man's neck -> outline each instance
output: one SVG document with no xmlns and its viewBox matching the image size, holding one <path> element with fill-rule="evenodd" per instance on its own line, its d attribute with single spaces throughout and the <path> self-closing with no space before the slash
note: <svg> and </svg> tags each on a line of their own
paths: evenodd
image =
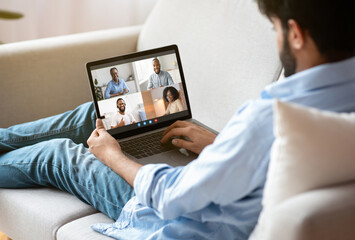
<svg viewBox="0 0 355 240">
<path fill-rule="evenodd" d="M 321 54 L 313 39 L 308 36 L 308 37 L 305 38 L 305 42 L 304 47 L 295 54 L 297 63 L 296 72 L 300 72 L 307 69 L 323 64 L 327 63 L 328 61 L 323 54 Z"/>
<path fill-rule="evenodd" d="M 125 112 L 123 112 L 119 111 L 119 112 L 121 115 L 125 115 Z"/>
</svg>

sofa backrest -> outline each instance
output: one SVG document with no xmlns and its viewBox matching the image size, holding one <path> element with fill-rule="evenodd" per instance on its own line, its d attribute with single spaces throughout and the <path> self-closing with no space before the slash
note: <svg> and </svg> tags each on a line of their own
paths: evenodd
<svg viewBox="0 0 355 240">
<path fill-rule="evenodd" d="M 85 67 L 85 63 L 95 60 L 111 57 L 136 51 L 137 41 L 138 35 L 140 31 L 141 27 L 131 27 L 127 28 L 113 29 L 34 40 L 1 45 L 0 48 L 0 128 L 6 127 L 16 124 L 34 120 L 45 117 L 61 113 L 74 108 L 81 104 L 92 100 Z"/>
<path fill-rule="evenodd" d="M 242 103 L 251 98 L 256 98 L 265 86 L 279 77 L 281 67 L 278 56 L 276 45 L 276 34 L 272 29 L 272 25 L 265 17 L 261 15 L 254 0 L 160 0 L 143 27 L 138 42 L 138 50 L 153 48 L 176 43 L 179 47 L 193 115 L 197 119 L 217 130 L 221 130 L 228 120 Z"/>
</svg>

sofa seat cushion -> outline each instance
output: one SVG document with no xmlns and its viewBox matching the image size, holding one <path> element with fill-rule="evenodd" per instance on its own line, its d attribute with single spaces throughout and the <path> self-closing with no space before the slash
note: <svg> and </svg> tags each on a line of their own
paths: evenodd
<svg viewBox="0 0 355 240">
<path fill-rule="evenodd" d="M 82 217 L 93 214 L 98 212 L 94 208 L 82 202 L 75 197 L 65 192 L 59 190 L 47 188 L 33 188 L 31 189 L 0 189 L 0 211 L 1 215 L 0 222 L 0 229 L 7 235 L 13 239 L 29 240 L 38 239 L 55 239 L 56 233 L 59 228 L 67 223 Z"/>
<path fill-rule="evenodd" d="M 57 240 L 76 240 L 80 239 L 91 240 L 109 240 L 113 238 L 111 238 L 96 232 L 90 227 L 92 224 L 99 223 L 113 223 L 114 221 L 105 215 L 101 213 L 96 213 L 76 220 L 66 224 L 59 229 L 57 233 Z"/>
</svg>

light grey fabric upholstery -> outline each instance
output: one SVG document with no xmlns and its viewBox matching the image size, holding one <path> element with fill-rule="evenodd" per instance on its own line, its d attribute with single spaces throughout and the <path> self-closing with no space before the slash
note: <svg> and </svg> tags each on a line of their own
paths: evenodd
<svg viewBox="0 0 355 240">
<path fill-rule="evenodd" d="M 254 0 L 240 0 L 236 1 L 218 0 L 170 0 L 168 1 L 159 1 L 143 28 L 139 38 L 138 50 L 147 49 L 164 45 L 177 44 L 180 50 L 193 116 L 203 123 L 217 130 L 221 130 L 240 105 L 247 100 L 258 97 L 264 87 L 279 77 L 281 66 L 279 61 L 275 38 L 276 36 L 269 21 L 261 15 Z"/>
<path fill-rule="evenodd" d="M 101 213 L 95 213 L 97 214 L 90 215 L 76 220 L 68 223 L 63 226 L 58 230 L 57 235 L 57 240 L 76 240 L 80 239 L 91 240 L 112 240 L 112 238 L 103 235 L 93 231 L 90 227 L 92 224 L 99 223 L 109 223 L 114 222 L 109 218 Z"/>
<path fill-rule="evenodd" d="M 314 240 L 318 239 L 325 240 L 355 240 L 355 183 L 350 183 L 342 185 L 311 191 L 297 196 L 285 201 L 277 207 L 271 219 L 271 229 L 268 236 L 263 236 L 265 240 L 283 239 L 294 240 Z"/>
<path fill-rule="evenodd" d="M 35 120 L 41 118 L 61 113 L 65 111 L 70 110 L 85 102 L 91 101 L 91 95 L 88 83 L 85 64 L 87 62 L 115 56 L 135 51 L 140 27 L 128 27 L 130 28 L 115 29 L 43 39 L 1 45 L 0 50 L 0 74 L 1 78 L 0 85 L 0 127 L 7 127 L 11 125 Z"/>
<path fill-rule="evenodd" d="M 0 230 L 5 232 L 10 237 L 15 240 L 51 239 L 55 239 L 56 232 L 62 225 L 80 218 L 97 212 L 94 208 L 78 200 L 72 195 L 55 189 L 41 188 L 35 189 L 24 189 L 20 190 L 10 189 L 0 189 Z"/>
</svg>

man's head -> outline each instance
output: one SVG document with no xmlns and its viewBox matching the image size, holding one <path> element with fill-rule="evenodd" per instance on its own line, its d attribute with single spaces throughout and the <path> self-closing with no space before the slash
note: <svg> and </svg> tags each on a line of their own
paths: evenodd
<svg viewBox="0 0 355 240">
<path fill-rule="evenodd" d="M 345 59 L 355 55 L 355 22 L 353 18 L 354 1 L 349 1 L 319 0 L 257 0 L 260 9 L 273 23 L 276 29 L 281 60 L 284 65 L 286 77 L 294 73 L 325 62 L 333 62 Z"/>
<path fill-rule="evenodd" d="M 117 82 L 119 78 L 118 71 L 119 70 L 115 67 L 114 67 L 110 69 L 110 73 L 112 77 L 112 79 L 116 81 Z"/>
<path fill-rule="evenodd" d="M 124 113 L 125 111 L 126 106 L 125 102 L 122 98 L 118 98 L 116 102 L 117 107 L 121 113 Z"/>
<path fill-rule="evenodd" d="M 161 66 L 159 60 L 156 58 L 155 58 L 152 60 L 154 72 L 157 74 L 161 73 L 160 72 L 160 68 Z"/>
</svg>

